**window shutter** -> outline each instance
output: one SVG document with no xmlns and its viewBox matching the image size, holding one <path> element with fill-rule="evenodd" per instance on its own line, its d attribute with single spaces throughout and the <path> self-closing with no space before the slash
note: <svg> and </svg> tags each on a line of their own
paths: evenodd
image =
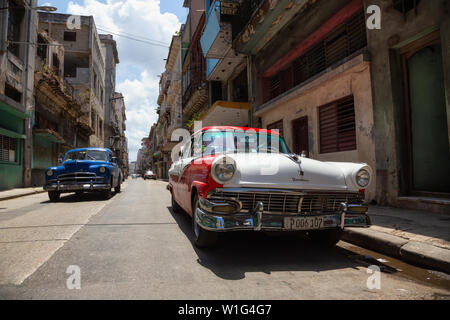
<svg viewBox="0 0 450 320">
<path fill-rule="evenodd" d="M 319 108 L 320 143 L 320 153 L 327 153 L 344 151 L 355 150 L 356 148 L 356 129 L 354 103 L 353 97 L 350 97 Z"/>
<path fill-rule="evenodd" d="M 282 138 L 283 136 L 283 120 L 280 120 L 267 126 L 267 129 L 270 130 L 279 130 L 279 133 Z"/>
</svg>

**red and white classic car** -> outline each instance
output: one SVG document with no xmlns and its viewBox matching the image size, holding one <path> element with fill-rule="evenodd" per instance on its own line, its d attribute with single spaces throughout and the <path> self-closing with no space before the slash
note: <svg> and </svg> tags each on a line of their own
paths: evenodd
<svg viewBox="0 0 450 320">
<path fill-rule="evenodd" d="M 368 207 L 364 203 L 364 193 L 371 181 L 372 171 L 370 167 L 363 163 L 323 162 L 292 154 L 281 136 L 275 131 L 251 128 L 222 126 L 204 128 L 192 135 L 189 141 L 185 142 L 169 170 L 169 183 L 167 187 L 172 196 L 172 208 L 174 212 L 187 212 L 192 218 L 192 227 L 196 246 L 205 247 L 215 245 L 219 232 L 236 230 L 306 232 L 311 239 L 325 245 L 335 245 L 339 240 L 344 227 L 370 227 L 370 220 L 367 214 Z"/>
</svg>

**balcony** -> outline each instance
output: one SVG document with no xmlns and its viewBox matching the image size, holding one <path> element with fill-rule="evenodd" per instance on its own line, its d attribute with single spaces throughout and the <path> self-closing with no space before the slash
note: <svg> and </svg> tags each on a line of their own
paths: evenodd
<svg viewBox="0 0 450 320">
<path fill-rule="evenodd" d="M 221 101 L 216 101 L 207 112 L 202 116 L 201 120 L 204 127 L 211 126 L 248 126 L 249 122 L 249 118 L 248 116 L 250 108 L 250 103 L 243 102 Z"/>
<path fill-rule="evenodd" d="M 215 0 L 209 9 L 205 28 L 200 41 L 203 53 L 207 60 L 207 69 L 206 76 L 208 81 L 226 81 L 236 67 L 244 61 L 244 56 L 236 53 L 232 48 L 233 36 L 233 30 L 240 4 L 239 1 L 223 1 Z"/>
<path fill-rule="evenodd" d="M 88 68 L 76 68 L 76 70 L 75 74 L 72 74 L 68 73 L 65 77 L 68 82 L 73 85 L 86 84 L 90 84 L 90 69 Z"/>
<path fill-rule="evenodd" d="M 302 0 L 280 0 L 276 1 L 268 0 L 250 0 L 246 6 L 241 9 L 241 22 L 247 21 L 244 27 L 240 26 L 240 31 L 233 40 L 234 47 L 237 52 L 249 55 L 255 55 L 269 43 L 276 35 L 283 28 L 299 13 L 305 10 L 308 6 L 313 5 L 316 1 Z"/>
</svg>

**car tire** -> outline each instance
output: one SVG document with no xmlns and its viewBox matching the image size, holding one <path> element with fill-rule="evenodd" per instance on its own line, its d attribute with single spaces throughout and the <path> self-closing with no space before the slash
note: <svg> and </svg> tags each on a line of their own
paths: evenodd
<svg viewBox="0 0 450 320">
<path fill-rule="evenodd" d="M 51 202 L 56 202 L 60 200 L 60 194 L 61 196 L 60 192 L 54 191 L 49 191 L 48 194 L 49 198 Z"/>
<path fill-rule="evenodd" d="M 171 203 L 172 209 L 174 213 L 182 213 L 183 211 L 183 210 L 175 200 L 172 192 L 171 199 Z"/>
<path fill-rule="evenodd" d="M 195 217 L 195 213 L 198 206 L 198 196 L 195 194 L 192 206 L 193 210 L 192 221 L 192 227 L 194 238 L 194 243 L 196 247 L 201 248 L 206 248 L 213 247 L 217 243 L 218 235 L 216 232 L 212 232 L 204 229 L 197 224 Z"/>
<path fill-rule="evenodd" d="M 122 179 L 120 176 L 118 180 L 118 185 L 114 188 L 114 192 L 117 194 L 121 192 L 121 187 Z"/>
<path fill-rule="evenodd" d="M 112 184 L 113 180 L 111 176 L 110 181 L 109 188 L 106 190 L 101 193 L 103 193 L 103 197 L 105 200 L 109 200 L 112 196 L 112 190 L 111 192 L 112 187 Z"/>
<path fill-rule="evenodd" d="M 309 236 L 311 240 L 321 246 L 330 248 L 335 246 L 341 239 L 343 231 L 343 230 L 339 228 L 334 228 L 336 229 L 317 230 L 309 232 Z"/>
</svg>

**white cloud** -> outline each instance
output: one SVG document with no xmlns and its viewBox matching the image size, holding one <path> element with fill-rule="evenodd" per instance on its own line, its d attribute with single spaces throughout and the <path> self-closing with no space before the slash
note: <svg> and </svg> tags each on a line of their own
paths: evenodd
<svg viewBox="0 0 450 320">
<path fill-rule="evenodd" d="M 159 86 L 159 80 L 157 76 L 164 70 L 165 62 L 168 52 L 168 47 L 154 46 L 135 41 L 122 37 L 114 35 L 118 47 L 120 63 L 117 70 L 117 79 L 116 90 L 124 95 L 127 112 L 127 132 L 130 161 L 135 160 L 137 151 L 140 147 L 142 137 L 147 136 L 151 126 L 157 119 L 156 109 Z M 181 24 L 176 15 L 171 13 L 161 13 L 159 0 L 107 0 L 105 4 L 97 0 L 85 0 L 82 5 L 71 2 L 68 5 L 68 13 L 93 16 L 99 33 L 109 33 L 105 29 L 113 33 L 125 35 L 136 35 L 162 43 L 170 44 L 172 35 L 179 30 Z"/>
</svg>

